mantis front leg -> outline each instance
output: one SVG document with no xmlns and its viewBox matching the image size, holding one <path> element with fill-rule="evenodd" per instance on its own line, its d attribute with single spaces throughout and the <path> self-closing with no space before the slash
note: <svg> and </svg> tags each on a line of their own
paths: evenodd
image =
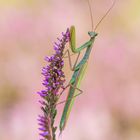
<svg viewBox="0 0 140 140">
<path fill-rule="evenodd" d="M 84 49 L 90 46 L 91 46 L 92 42 L 90 41 L 88 41 L 81 46 L 82 47 L 76 48 L 76 34 L 75 27 L 73 26 L 71 26 L 70 31 L 70 46 L 73 53 L 78 53 L 82 51 Z"/>
<path fill-rule="evenodd" d="M 75 67 L 76 67 L 80 54 L 80 52 L 79 52 L 75 62 L 73 66 L 72 67 L 72 62 L 70 53 L 68 49 L 67 49 L 63 56 L 67 54 L 66 53 L 68 54 L 69 63 L 71 71 L 75 71 Z"/>
<path fill-rule="evenodd" d="M 68 56 L 70 68 L 72 71 L 75 71 L 75 66 L 76 68 L 77 64 L 81 51 L 86 48 L 90 46 L 91 45 L 91 41 L 88 41 L 80 47 L 78 48 L 76 48 L 76 38 L 75 27 L 73 26 L 71 26 L 70 31 L 70 47 L 72 51 L 74 54 L 78 53 L 78 55 L 75 62 L 73 66 L 72 67 L 72 62 L 70 53 L 68 49 L 66 51 L 63 56 L 67 55 L 65 54 L 68 53 Z"/>
</svg>

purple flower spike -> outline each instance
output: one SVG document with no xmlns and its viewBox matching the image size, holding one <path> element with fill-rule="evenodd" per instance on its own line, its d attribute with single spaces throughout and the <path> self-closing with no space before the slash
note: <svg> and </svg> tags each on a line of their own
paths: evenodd
<svg viewBox="0 0 140 140">
<path fill-rule="evenodd" d="M 58 41 L 54 43 L 54 49 L 55 53 L 51 56 L 49 57 L 45 57 L 45 62 L 46 60 L 49 64 L 46 66 L 42 68 L 42 74 L 44 77 L 43 81 L 42 83 L 45 88 L 45 89 L 39 92 L 36 93 L 39 94 L 42 99 L 43 100 L 39 100 L 39 102 L 41 105 L 41 109 L 43 112 L 43 116 L 39 115 L 38 118 L 39 130 L 42 131 L 38 134 L 42 137 L 41 138 L 40 140 L 55 140 L 55 135 L 56 127 L 54 127 L 54 123 L 56 114 L 57 113 L 56 106 L 57 103 L 59 98 L 60 93 L 59 92 L 60 89 L 64 89 L 65 76 L 63 71 L 62 70 L 64 65 L 63 56 L 63 52 L 67 42 L 69 42 L 70 38 L 70 33 L 68 28 L 66 32 L 67 33 L 62 33 L 62 38 L 57 38 Z"/>
</svg>

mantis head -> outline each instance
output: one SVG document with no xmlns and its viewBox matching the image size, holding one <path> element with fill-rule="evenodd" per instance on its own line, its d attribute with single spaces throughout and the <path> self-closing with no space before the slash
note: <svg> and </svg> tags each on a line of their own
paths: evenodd
<svg viewBox="0 0 140 140">
<path fill-rule="evenodd" d="M 88 33 L 90 37 L 91 38 L 95 38 L 98 34 L 98 33 L 91 31 L 88 32 Z"/>
</svg>

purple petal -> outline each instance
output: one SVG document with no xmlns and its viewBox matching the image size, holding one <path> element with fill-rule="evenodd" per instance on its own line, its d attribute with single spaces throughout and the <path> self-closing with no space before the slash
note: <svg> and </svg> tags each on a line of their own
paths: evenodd
<svg viewBox="0 0 140 140">
<path fill-rule="evenodd" d="M 64 32 L 63 31 L 62 34 L 64 38 L 65 36 Z"/>
<path fill-rule="evenodd" d="M 46 131 L 46 128 L 42 127 L 41 128 L 37 128 L 42 131 Z"/>
<path fill-rule="evenodd" d="M 55 42 L 54 43 L 55 45 L 59 47 L 59 44 Z"/>
<path fill-rule="evenodd" d="M 62 39 L 57 38 L 58 40 L 58 41 L 62 42 Z"/>
<path fill-rule="evenodd" d="M 47 95 L 41 92 L 37 92 L 41 97 L 45 97 Z"/>
<path fill-rule="evenodd" d="M 40 115 L 38 115 L 39 118 L 44 119 L 45 119 L 45 117 Z"/>
<path fill-rule="evenodd" d="M 55 45 L 54 46 L 54 50 L 59 50 L 60 49 L 59 46 Z"/>
<path fill-rule="evenodd" d="M 42 119 L 36 119 L 40 122 L 38 123 L 44 124 L 46 121 Z"/>
<path fill-rule="evenodd" d="M 43 126 L 45 126 L 45 124 L 40 122 L 39 121 L 38 125 Z"/>
<path fill-rule="evenodd" d="M 44 137 L 48 136 L 49 132 L 47 131 L 43 133 L 40 133 L 40 135 Z"/>
<path fill-rule="evenodd" d="M 47 57 L 46 55 L 45 60 L 49 62 L 50 61 L 50 57 L 48 55 Z"/>
</svg>

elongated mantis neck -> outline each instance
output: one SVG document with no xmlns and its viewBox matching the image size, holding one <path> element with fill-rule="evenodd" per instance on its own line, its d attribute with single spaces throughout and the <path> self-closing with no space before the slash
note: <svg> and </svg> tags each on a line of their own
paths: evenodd
<svg viewBox="0 0 140 140">
<path fill-rule="evenodd" d="M 95 36 L 91 37 L 89 41 L 88 42 L 89 46 L 87 48 L 85 53 L 83 57 L 79 63 L 76 67 L 79 68 L 79 67 L 87 62 L 89 58 L 93 45 L 94 42 L 97 35 L 96 33 Z"/>
</svg>

